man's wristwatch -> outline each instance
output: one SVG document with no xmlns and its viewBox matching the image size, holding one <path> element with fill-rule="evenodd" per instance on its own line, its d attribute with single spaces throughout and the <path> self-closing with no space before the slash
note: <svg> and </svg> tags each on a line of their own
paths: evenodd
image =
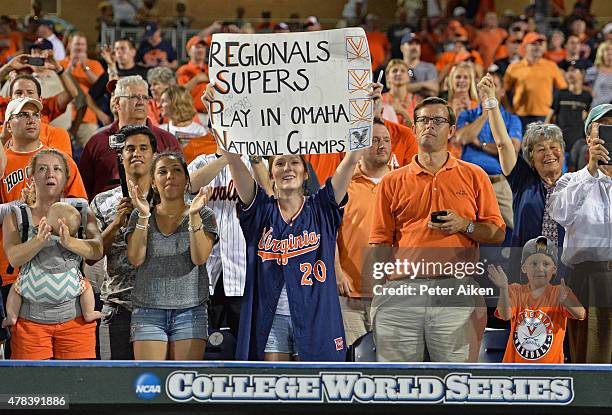
<svg viewBox="0 0 612 415">
<path fill-rule="evenodd" d="M 473 234 L 474 230 L 475 230 L 475 226 L 474 221 L 470 220 L 466 228 L 465 233 L 469 235 Z"/>
</svg>

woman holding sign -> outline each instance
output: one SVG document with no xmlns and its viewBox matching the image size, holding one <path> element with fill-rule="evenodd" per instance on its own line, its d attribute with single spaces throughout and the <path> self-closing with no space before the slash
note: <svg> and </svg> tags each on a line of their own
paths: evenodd
<svg viewBox="0 0 612 415">
<path fill-rule="evenodd" d="M 272 156 L 269 162 L 269 172 L 275 196 L 269 196 L 259 187 L 238 155 L 222 151 L 227 158 L 232 176 L 240 199 L 238 204 L 239 220 L 246 241 L 247 253 L 247 271 L 236 356 L 237 360 L 302 361 L 345 361 L 346 353 L 343 324 L 337 292 L 334 265 L 336 237 L 347 199 L 347 189 L 362 151 L 347 153 L 334 174 L 315 195 L 305 196 L 304 184 L 308 177 L 304 157 L 297 155 Z M 383 85 L 376 84 L 371 97 L 378 99 Z M 213 88 L 209 87 L 204 98 L 212 102 Z"/>
</svg>

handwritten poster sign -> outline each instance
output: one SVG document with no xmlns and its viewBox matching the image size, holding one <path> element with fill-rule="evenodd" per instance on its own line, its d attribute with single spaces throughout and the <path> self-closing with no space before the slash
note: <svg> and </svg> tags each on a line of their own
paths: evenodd
<svg viewBox="0 0 612 415">
<path fill-rule="evenodd" d="M 318 154 L 351 151 L 370 146 L 372 129 L 373 103 L 368 97 L 368 86 L 372 81 L 370 52 L 364 31 L 360 27 L 327 31 L 280 34 L 214 34 L 210 48 L 209 71 L 211 82 L 216 84 L 215 102 L 211 105 L 210 116 L 213 127 L 221 139 L 221 145 L 228 151 L 245 155 Z"/>
</svg>

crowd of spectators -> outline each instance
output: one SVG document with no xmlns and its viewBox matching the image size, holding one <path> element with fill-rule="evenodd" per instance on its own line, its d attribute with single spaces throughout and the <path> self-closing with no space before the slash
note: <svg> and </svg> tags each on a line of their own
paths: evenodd
<svg viewBox="0 0 612 415">
<path fill-rule="evenodd" d="M 379 361 L 477 361 L 488 311 L 480 298 L 451 304 L 375 296 L 363 269 L 368 241 L 376 255 L 389 256 L 388 248 L 426 250 L 434 247 L 473 249 L 489 245 L 524 249 L 510 259 L 511 269 L 489 268 L 489 278 L 499 290 L 499 303 L 487 318 L 509 320 L 511 332 L 504 361 L 558 363 L 562 361 L 612 363 L 612 231 L 609 218 L 612 170 L 599 164 L 610 161 L 602 132 L 612 123 L 612 22 L 601 26 L 590 12 L 590 2 L 578 1 L 567 14 L 562 1 L 549 1 L 547 15 L 529 5 L 520 16 L 511 11 L 496 12 L 493 1 L 449 1 L 445 11 L 436 0 L 417 14 L 412 1 L 399 1 L 394 22 L 384 31 L 368 0 L 348 0 L 337 27 L 360 26 L 365 30 L 372 60 L 372 79 L 385 75 L 371 93 L 376 105 L 371 149 L 358 153 L 246 158 L 221 150 L 208 126 L 207 99 L 211 101 L 207 56 L 213 33 L 285 33 L 323 30 L 317 17 L 277 19 L 267 10 L 251 24 L 240 6 L 234 18 L 212 23 L 186 41 L 184 63 L 161 30 L 165 27 L 197 29 L 183 2 L 176 2 L 176 16 L 161 17 L 155 0 L 112 0 L 99 3 L 99 26 L 142 27 L 142 38 L 117 38 L 112 45 L 96 44 L 71 23 L 42 12 L 40 1 L 32 0 L 32 13 L 24 18 L 0 17 L 1 210 L 4 243 L 0 258 L 3 303 L 10 305 L 4 325 L 11 328 L 13 358 L 192 359 L 202 358 L 209 330 L 227 326 L 238 341 L 237 356 L 246 359 L 284 360 L 343 360 L 346 348 L 373 330 Z M 312 263 L 275 269 L 255 249 L 266 236 L 277 242 L 288 236 L 276 230 L 286 225 L 323 232 Z M 54 231 L 46 218 L 53 203 L 73 198 L 90 203 L 82 212 L 86 233 L 75 236 L 64 222 Z M 386 289 L 414 283 L 451 290 L 476 281 L 426 273 L 409 282 L 393 274 L 381 282 Z M 299 285 L 313 285 L 311 273 L 327 288 L 318 288 L 320 309 L 296 312 L 310 300 Z M 101 302 L 102 320 L 94 335 L 88 298 L 89 278 Z M 49 291 L 60 291 L 49 299 L 32 288 L 37 265 Z M 76 284 L 71 291 L 53 279 L 70 273 Z M 47 261 L 53 254 L 71 258 L 68 265 Z M 123 142 L 118 151 L 108 145 L 118 134 Z M 562 352 L 566 326 L 568 333 L 568 357 Z M 543 338 L 532 331 L 548 325 Z M 540 317 L 526 316 L 533 308 L 541 311 Z"/>
</svg>

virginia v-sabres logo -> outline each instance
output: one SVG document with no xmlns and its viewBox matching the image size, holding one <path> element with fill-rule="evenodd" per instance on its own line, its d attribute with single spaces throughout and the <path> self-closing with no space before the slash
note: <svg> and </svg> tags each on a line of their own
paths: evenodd
<svg viewBox="0 0 612 415">
<path fill-rule="evenodd" d="M 553 323 L 549 316 L 540 310 L 533 310 L 525 309 L 519 315 L 517 319 L 516 328 L 513 335 L 513 341 L 515 349 L 524 359 L 531 360 L 536 360 L 542 358 L 550 349 L 553 342 Z"/>
</svg>

